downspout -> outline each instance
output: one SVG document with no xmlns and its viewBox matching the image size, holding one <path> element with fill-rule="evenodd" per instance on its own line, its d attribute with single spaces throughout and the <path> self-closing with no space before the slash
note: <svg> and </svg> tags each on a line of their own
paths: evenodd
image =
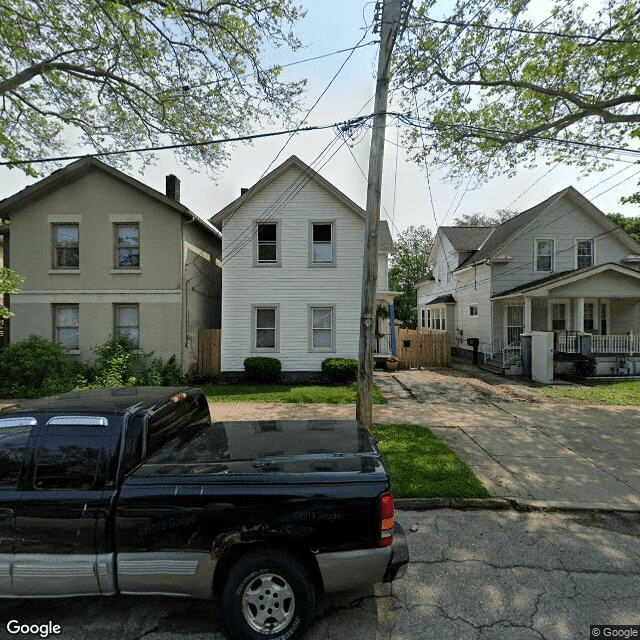
<svg viewBox="0 0 640 640">
<path fill-rule="evenodd" d="M 192 224 L 194 221 L 194 216 L 185 212 L 184 216 L 190 216 L 190 219 L 186 221 L 181 216 L 181 242 L 182 264 L 182 293 L 181 316 L 181 323 L 184 333 L 183 339 L 181 341 L 181 348 L 180 361 L 181 371 L 184 372 L 185 358 L 185 352 L 189 338 L 188 333 L 188 295 L 186 275 L 186 255 L 184 231 L 185 224 Z"/>
<path fill-rule="evenodd" d="M 390 333 L 390 341 L 391 353 L 393 356 L 397 356 L 397 350 L 395 322 L 395 303 L 396 302 L 392 301 L 389 306 Z"/>
</svg>

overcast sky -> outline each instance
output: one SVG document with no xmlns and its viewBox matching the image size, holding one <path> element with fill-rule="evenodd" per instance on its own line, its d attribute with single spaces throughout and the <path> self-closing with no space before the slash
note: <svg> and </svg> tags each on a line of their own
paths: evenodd
<svg viewBox="0 0 640 640">
<path fill-rule="evenodd" d="M 507 208 L 521 211 L 538 203 L 557 191 L 572 185 L 606 213 L 616 211 L 628 216 L 640 215 L 638 206 L 619 204 L 619 198 L 637 190 L 639 167 L 627 157 L 606 172 L 584 177 L 574 168 L 561 166 L 552 169 L 543 163 L 535 170 L 523 170 L 513 179 L 499 177 L 474 190 L 468 190 L 443 180 L 444 170 L 431 166 L 432 209 L 425 170 L 407 161 L 405 150 L 397 148 L 398 132 L 394 126 L 388 126 L 386 138 L 382 219 L 389 219 L 394 236 L 411 225 L 426 225 L 435 230 L 437 224 L 452 224 L 455 216 L 475 212 L 493 214 L 495 210 Z M 208 219 L 240 194 L 241 187 L 250 187 L 261 177 L 289 136 L 254 142 L 251 146 L 239 145 L 229 148 L 231 155 L 228 167 L 222 170 L 217 184 L 204 173 L 198 173 L 176 163 L 171 152 L 162 152 L 156 164 L 141 174 L 134 168 L 130 175 L 163 192 L 166 173 L 174 173 L 182 180 L 181 201 L 203 219 Z M 268 62 L 284 64 L 352 47 L 363 37 L 363 24 L 372 22 L 374 4 L 350 0 L 306 0 L 302 3 L 308 10 L 307 16 L 299 25 L 297 31 L 306 48 L 295 53 L 283 51 L 271 54 Z M 366 199 L 366 180 L 356 162 L 366 175 L 369 150 L 369 135 L 359 135 L 350 151 L 346 145 L 332 144 L 329 155 L 338 148 L 332 157 L 325 156 L 316 164 L 319 153 L 336 137 L 332 129 L 320 132 L 299 133 L 287 146 L 274 167 L 293 153 L 312 166 L 348 196 L 364 208 Z M 357 50 L 309 117 L 307 125 L 319 125 L 342 121 L 372 111 L 378 46 L 370 45 Z M 349 54 L 341 53 L 321 60 L 299 64 L 288 69 L 288 78 L 308 78 L 306 106 L 311 107 Z M 8 196 L 34 181 L 16 170 L 0 169 L 0 198 Z M 376 38 L 369 32 L 364 42 L 371 42 Z M 264 130 L 278 129 L 277 124 Z"/>
</svg>

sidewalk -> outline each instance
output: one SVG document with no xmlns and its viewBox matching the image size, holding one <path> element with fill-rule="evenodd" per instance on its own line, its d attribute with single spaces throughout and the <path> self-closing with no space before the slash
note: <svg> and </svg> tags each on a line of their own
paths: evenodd
<svg viewBox="0 0 640 640">
<path fill-rule="evenodd" d="M 388 374 L 376 374 L 376 382 L 390 402 L 386 405 L 373 405 L 374 423 L 407 423 L 425 425 L 446 442 L 466 461 L 493 496 L 507 498 L 522 508 L 589 509 L 621 511 L 640 511 L 640 408 L 602 405 L 582 406 L 554 402 L 530 404 L 502 403 L 419 403 Z M 213 421 L 273 419 L 355 419 L 355 405 L 214 403 L 211 412 Z"/>
</svg>

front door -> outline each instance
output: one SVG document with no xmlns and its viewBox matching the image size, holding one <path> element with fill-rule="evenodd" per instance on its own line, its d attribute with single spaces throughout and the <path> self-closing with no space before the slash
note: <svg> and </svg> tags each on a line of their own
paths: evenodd
<svg viewBox="0 0 640 640">
<path fill-rule="evenodd" d="M 522 306 L 509 305 L 507 308 L 507 345 L 520 344 L 520 337 L 524 330 L 524 307 Z"/>
</svg>

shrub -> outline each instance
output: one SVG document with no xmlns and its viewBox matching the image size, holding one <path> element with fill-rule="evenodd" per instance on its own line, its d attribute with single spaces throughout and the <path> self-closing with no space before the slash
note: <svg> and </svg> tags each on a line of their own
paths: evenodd
<svg viewBox="0 0 640 640">
<path fill-rule="evenodd" d="M 101 345 L 92 347 L 91 351 L 96 355 L 96 359 L 91 369 L 93 380 L 93 386 L 105 388 L 114 388 L 136 384 L 137 380 L 134 374 L 134 359 L 135 345 L 129 336 L 125 334 L 119 334 L 111 337 Z"/>
<path fill-rule="evenodd" d="M 245 374 L 251 379 L 259 381 L 274 381 L 280 378 L 282 371 L 282 365 L 280 360 L 276 358 L 255 356 L 253 357 L 247 357 L 244 361 Z"/>
<path fill-rule="evenodd" d="M 9 345 L 0 350 L 0 393 L 5 397 L 37 397 L 70 391 L 83 381 L 82 373 L 84 369 L 83 365 L 72 360 L 62 346 L 36 335 L 33 335 L 26 339 Z"/>
<path fill-rule="evenodd" d="M 595 375 L 597 367 L 595 357 L 588 355 L 582 357 L 574 362 L 573 367 L 573 372 L 575 376 L 580 378 L 591 377 Z"/>
<path fill-rule="evenodd" d="M 354 359 L 344 358 L 328 358 L 323 361 L 321 366 L 323 374 L 332 382 L 337 383 L 346 383 L 356 380 L 358 371 L 358 361 Z"/>
<path fill-rule="evenodd" d="M 145 386 L 181 386 L 185 384 L 185 379 L 175 356 L 172 356 L 165 362 L 160 358 L 153 358 L 144 368 L 140 376 L 139 383 Z"/>
</svg>

